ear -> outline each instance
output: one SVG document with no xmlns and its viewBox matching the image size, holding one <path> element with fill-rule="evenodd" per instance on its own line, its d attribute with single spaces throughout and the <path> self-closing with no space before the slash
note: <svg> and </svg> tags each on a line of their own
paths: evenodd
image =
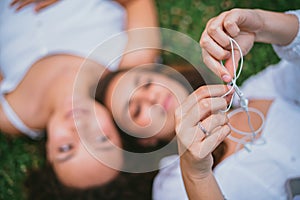
<svg viewBox="0 0 300 200">
<path fill-rule="evenodd" d="M 147 138 L 139 139 L 138 142 L 141 146 L 151 147 L 152 146 L 156 146 L 158 143 L 158 139 L 151 137 L 153 138 Z"/>
</svg>

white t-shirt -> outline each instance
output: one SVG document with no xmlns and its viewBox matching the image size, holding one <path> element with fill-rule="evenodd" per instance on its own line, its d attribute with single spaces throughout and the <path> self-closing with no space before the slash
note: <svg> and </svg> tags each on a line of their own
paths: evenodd
<svg viewBox="0 0 300 200">
<path fill-rule="evenodd" d="M 38 60 L 46 56 L 60 53 L 76 55 L 86 57 L 102 43 L 113 36 L 123 31 L 125 22 L 125 9 L 114 1 L 106 0 L 90 0 L 86 1 L 78 0 L 68 0 L 60 1 L 45 9 L 38 13 L 34 12 L 34 4 L 30 5 L 17 12 L 9 4 L 12 0 L 0 0 L 0 70 L 4 78 L 0 86 L 0 92 L 5 93 L 12 91 L 19 83 L 23 78 L 30 67 Z M 93 57 L 101 64 L 108 67 L 113 70 L 117 69 L 119 62 L 110 63 L 113 54 L 117 56 L 121 54 L 125 45 L 124 40 L 123 43 L 117 43 L 117 45 L 112 45 L 101 51 L 98 55 Z"/>
<path fill-rule="evenodd" d="M 22 132 L 33 138 L 41 137 L 42 133 L 39 131 L 32 130 L 25 125 L 5 99 L 5 95 L 15 89 L 22 80 L 32 65 L 40 59 L 46 56 L 58 54 L 69 54 L 91 59 L 107 67 L 111 70 L 116 70 L 118 65 L 127 41 L 127 34 L 123 32 L 126 19 L 125 11 L 122 6 L 114 1 L 108 0 L 90 0 L 86 1 L 78 0 L 64 0 L 56 3 L 37 13 L 34 10 L 34 5 L 32 4 L 25 7 L 16 13 L 15 8 L 9 6 L 12 0 L 0 0 L 0 69 L 3 79 L 0 83 L 0 102 L 4 112 L 12 124 Z"/>
<path fill-rule="evenodd" d="M 245 81 L 241 89 L 247 98 L 252 99 L 258 99 L 265 98 L 274 100 L 269 110 L 263 131 L 263 137 L 266 143 L 261 145 L 254 145 L 250 153 L 244 149 L 229 157 L 223 161 L 215 168 L 214 173 L 217 180 L 225 197 L 230 200 L 240 199 L 247 200 L 259 199 L 263 200 L 267 199 L 286 200 L 287 196 L 284 185 L 286 180 L 291 177 L 300 176 L 300 90 L 300 62 L 297 61 L 300 57 L 300 30 L 296 39 L 289 45 L 285 47 L 274 46 L 274 48 L 283 60 L 276 65 L 267 68 L 258 74 Z M 153 197 L 158 200 L 161 199 L 188 199 L 182 180 L 178 156 L 173 156 L 162 159 L 161 164 L 162 168 L 154 181 L 153 190 Z M 297 11 L 298 18 L 300 18 L 299 11 Z M 290 63 L 287 61 L 291 55 Z"/>
</svg>

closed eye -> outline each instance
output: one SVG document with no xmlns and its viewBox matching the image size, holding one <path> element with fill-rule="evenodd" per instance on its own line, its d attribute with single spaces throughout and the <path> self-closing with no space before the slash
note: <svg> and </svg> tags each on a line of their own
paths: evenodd
<svg viewBox="0 0 300 200">
<path fill-rule="evenodd" d="M 143 85 L 143 88 L 147 89 L 150 88 L 151 84 L 152 86 L 152 79 L 148 79 L 147 83 Z"/>
</svg>

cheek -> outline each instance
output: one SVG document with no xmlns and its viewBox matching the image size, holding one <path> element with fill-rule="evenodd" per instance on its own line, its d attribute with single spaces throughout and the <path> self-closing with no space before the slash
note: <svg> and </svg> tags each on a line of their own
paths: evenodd
<svg viewBox="0 0 300 200">
<path fill-rule="evenodd" d="M 142 126 L 145 127 L 145 132 L 149 133 L 147 134 L 155 135 L 160 133 L 165 127 L 169 122 L 169 117 L 168 115 L 161 106 L 155 105 L 157 106 L 154 106 L 148 111 L 147 116 L 144 121 L 147 122 L 146 126 Z"/>
<path fill-rule="evenodd" d="M 162 122 L 166 120 L 166 113 L 163 108 L 159 105 L 153 105 L 151 106 L 144 106 L 138 118 L 134 120 L 133 121 L 139 126 L 144 127 L 148 127 L 160 125 L 161 123 Z"/>
<path fill-rule="evenodd" d="M 47 160 L 51 163 L 53 162 L 55 155 L 55 148 L 53 144 L 54 144 L 52 140 L 48 140 L 50 139 L 48 137 L 46 144 L 46 156 Z"/>
<path fill-rule="evenodd" d="M 53 161 L 55 147 L 54 146 L 55 143 L 57 143 L 55 137 L 56 139 L 54 132 L 54 126 L 53 121 L 50 120 L 47 126 L 47 135 L 46 150 L 47 160 L 51 163 L 52 159 Z"/>
</svg>

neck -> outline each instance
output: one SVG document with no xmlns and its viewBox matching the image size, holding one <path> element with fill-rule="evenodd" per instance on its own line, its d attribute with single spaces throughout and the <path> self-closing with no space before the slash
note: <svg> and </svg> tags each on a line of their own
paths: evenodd
<svg viewBox="0 0 300 200">
<path fill-rule="evenodd" d="M 67 101 L 71 102 L 74 97 L 80 97 L 91 98 L 90 89 L 97 83 L 100 76 L 106 71 L 105 68 L 91 61 L 87 61 L 83 58 L 67 55 L 52 55 L 44 58 L 36 62 L 29 70 L 24 78 L 15 90 L 6 95 L 6 99 L 16 112 L 17 114 L 28 127 L 35 129 L 42 129 L 46 128 L 47 123 L 52 114 L 57 110 L 62 108 Z M 9 133 L 19 133 L 19 131 L 9 123 L 5 117 L 0 119 L 2 129 Z M 1 116 L 2 111 L 0 106 L 0 114 Z M 82 67 L 84 63 L 87 67 Z"/>
<path fill-rule="evenodd" d="M 34 64 L 26 77 L 29 87 L 25 87 L 24 93 L 25 97 L 31 89 L 34 94 L 34 98 L 30 100 L 31 102 L 31 112 L 32 114 L 29 119 L 35 119 L 33 121 L 37 121 L 35 116 L 39 115 L 40 117 L 39 122 L 33 127 L 45 128 L 50 117 L 56 110 L 60 109 L 69 102 L 78 97 L 83 98 L 91 98 L 90 89 L 97 83 L 99 75 L 105 71 L 104 67 L 80 57 L 78 57 L 67 55 L 55 55 L 43 59 Z"/>
<path fill-rule="evenodd" d="M 66 101 L 69 102 L 75 99 L 91 98 L 93 97 L 93 93 L 92 89 L 96 86 L 99 80 L 101 75 L 102 75 L 106 72 L 105 68 L 91 61 L 84 60 L 80 58 L 74 58 L 72 62 L 68 62 L 68 64 L 61 68 L 55 79 L 53 80 L 49 90 L 48 99 L 51 101 L 47 104 L 51 106 L 51 110 L 54 111 L 61 108 L 61 106 L 65 105 Z"/>
</svg>

